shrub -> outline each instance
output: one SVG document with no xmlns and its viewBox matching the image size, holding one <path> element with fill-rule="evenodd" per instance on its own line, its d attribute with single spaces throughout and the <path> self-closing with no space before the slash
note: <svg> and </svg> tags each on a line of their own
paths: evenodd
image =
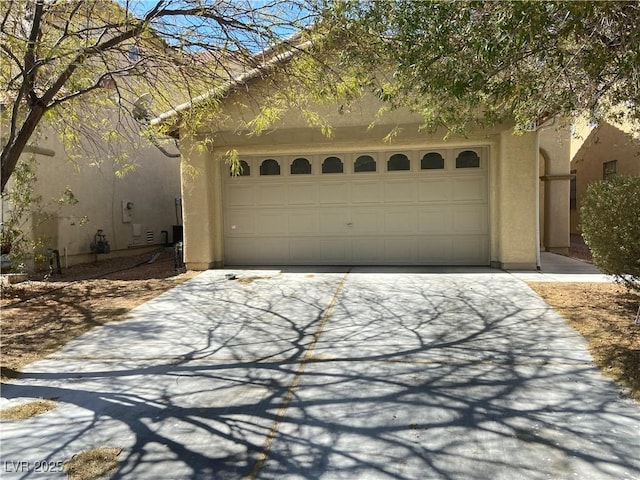
<svg viewBox="0 0 640 480">
<path fill-rule="evenodd" d="M 609 179 L 598 182 L 589 186 L 583 199 L 580 214 L 580 226 L 585 242 L 591 250 L 595 265 L 605 273 L 613 275 L 617 281 L 632 289 L 640 290 L 640 177 L 622 176 L 615 176 Z"/>
</svg>

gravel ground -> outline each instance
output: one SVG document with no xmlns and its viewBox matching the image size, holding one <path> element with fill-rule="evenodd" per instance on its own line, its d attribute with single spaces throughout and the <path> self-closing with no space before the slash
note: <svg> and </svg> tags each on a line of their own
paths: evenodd
<svg viewBox="0 0 640 480">
<path fill-rule="evenodd" d="M 62 275 L 55 275 L 48 279 L 32 280 L 2 288 L 0 303 L 2 326 L 0 352 L 2 375 L 4 379 L 18 374 L 22 366 L 38 359 L 54 351 L 71 339 L 98 325 L 113 321 L 123 320 L 131 309 L 194 276 L 196 272 L 187 272 L 175 269 L 173 253 L 161 249 L 155 252 L 131 257 L 107 259 L 93 263 L 73 266 L 64 270 Z"/>
</svg>

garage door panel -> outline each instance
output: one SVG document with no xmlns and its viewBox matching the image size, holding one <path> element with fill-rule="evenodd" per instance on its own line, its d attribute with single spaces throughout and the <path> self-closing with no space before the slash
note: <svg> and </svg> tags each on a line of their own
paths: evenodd
<svg viewBox="0 0 640 480">
<path fill-rule="evenodd" d="M 351 229 L 353 234 L 357 235 L 368 234 L 376 234 L 380 232 L 383 217 L 379 207 L 366 209 L 358 208 L 353 208 L 350 222 L 352 225 Z"/>
<path fill-rule="evenodd" d="M 451 191 L 452 189 L 449 177 L 438 177 L 437 179 L 429 180 L 422 180 L 418 186 L 418 198 L 419 202 L 447 202 L 451 200 Z"/>
<path fill-rule="evenodd" d="M 255 196 L 256 204 L 260 206 L 273 205 L 279 205 L 284 206 L 287 202 L 287 193 L 286 186 L 281 184 L 275 184 L 273 185 L 267 185 L 255 187 Z"/>
<path fill-rule="evenodd" d="M 251 238 L 233 238 L 225 242 L 225 261 L 230 265 L 245 265 L 255 263 L 257 263 L 258 257 L 255 255 L 256 251 L 254 247 L 255 243 L 255 239 Z"/>
<path fill-rule="evenodd" d="M 362 237 L 360 238 L 353 238 L 352 243 L 353 260 L 355 264 L 380 264 L 384 263 L 384 241 L 379 238 Z"/>
<path fill-rule="evenodd" d="M 487 193 L 486 182 L 486 178 L 481 176 L 470 176 L 472 177 L 457 178 L 453 180 L 453 201 L 486 201 Z"/>
<path fill-rule="evenodd" d="M 434 236 L 432 237 L 421 237 L 419 241 L 418 254 L 419 263 L 428 264 L 440 265 L 449 263 L 453 257 L 453 246 L 450 236 Z"/>
<path fill-rule="evenodd" d="M 415 202 L 417 197 L 416 191 L 416 185 L 414 181 L 410 180 L 405 180 L 401 181 L 390 181 L 384 184 L 384 201 L 389 203 L 408 202 Z"/>
<path fill-rule="evenodd" d="M 319 184 L 319 204 L 347 204 L 349 201 L 349 187 L 347 183 L 328 183 L 328 184 Z"/>
<path fill-rule="evenodd" d="M 320 262 L 324 264 L 334 264 L 338 265 L 342 264 L 346 264 L 350 262 L 350 255 L 347 254 L 350 252 L 349 245 L 349 239 L 345 238 L 337 238 L 331 239 L 324 238 L 320 240 Z"/>
<path fill-rule="evenodd" d="M 340 234 L 347 234 L 349 231 L 351 221 L 351 217 L 348 210 L 344 209 L 321 209 L 318 213 L 319 217 L 320 229 L 323 235 Z"/>
<path fill-rule="evenodd" d="M 381 186 L 380 182 L 354 182 L 352 185 L 352 202 L 356 204 L 363 203 L 380 203 L 382 195 L 381 192 Z"/>
<path fill-rule="evenodd" d="M 422 234 L 449 234 L 453 231 L 452 216 L 452 207 L 449 205 L 440 205 L 436 206 L 421 206 L 418 215 L 418 231 Z"/>
<path fill-rule="evenodd" d="M 453 251 L 452 254 L 455 259 L 457 264 L 468 264 L 472 265 L 485 264 L 489 263 L 488 254 L 488 239 L 484 236 L 465 236 L 463 237 L 457 236 L 452 238 Z"/>
<path fill-rule="evenodd" d="M 225 205 L 229 207 L 240 206 L 249 206 L 254 204 L 253 196 L 253 189 L 251 186 L 233 185 L 227 185 L 226 190 L 225 201 Z"/>
<path fill-rule="evenodd" d="M 297 211 L 288 215 L 288 232 L 293 235 L 306 234 L 317 234 L 319 230 L 318 225 L 319 221 L 317 212 L 313 211 Z"/>
<path fill-rule="evenodd" d="M 289 240 L 290 263 L 300 265 L 316 263 L 320 257 L 320 241 L 316 238 L 309 238 L 306 237 L 302 238 L 293 238 Z"/>
<path fill-rule="evenodd" d="M 254 245 L 255 246 L 256 256 L 260 264 L 285 264 L 290 261 L 289 250 L 289 243 L 288 238 L 284 237 L 275 238 L 272 237 L 268 238 L 259 238 Z"/>
<path fill-rule="evenodd" d="M 405 238 L 400 237 L 398 238 L 388 238 L 384 240 L 384 250 L 385 254 L 384 259 L 386 264 L 410 264 L 416 261 L 418 249 L 418 237 Z"/>
<path fill-rule="evenodd" d="M 286 212 L 282 211 L 268 211 L 263 210 L 259 211 L 255 211 L 254 215 L 255 221 L 255 230 L 257 234 L 273 234 L 282 235 L 286 234 L 288 225 L 287 222 Z"/>
<path fill-rule="evenodd" d="M 252 212 L 248 212 L 241 210 L 228 210 L 225 219 L 225 226 L 227 235 L 234 235 L 251 234 L 255 233 L 255 228 L 254 215 Z"/>
<path fill-rule="evenodd" d="M 398 209 L 396 208 L 385 211 L 384 220 L 384 233 L 396 235 L 405 234 L 414 234 L 418 232 L 418 215 L 415 207 L 408 207 L 410 208 Z"/>
<path fill-rule="evenodd" d="M 487 233 L 488 225 L 487 218 L 488 214 L 486 205 L 455 205 L 453 208 L 453 232 L 463 234 L 483 234 Z"/>
<path fill-rule="evenodd" d="M 287 186 L 288 202 L 291 205 L 315 205 L 318 201 L 318 186 L 311 184 L 301 184 L 299 185 L 291 185 Z"/>
</svg>

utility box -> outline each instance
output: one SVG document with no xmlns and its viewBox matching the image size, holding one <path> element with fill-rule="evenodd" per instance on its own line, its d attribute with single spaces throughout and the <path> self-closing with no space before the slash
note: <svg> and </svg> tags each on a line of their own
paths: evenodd
<svg viewBox="0 0 640 480">
<path fill-rule="evenodd" d="M 124 200 L 121 202 L 122 212 L 122 222 L 125 223 L 130 223 L 132 220 L 132 212 L 134 205 L 133 203 L 129 201 Z"/>
<path fill-rule="evenodd" d="M 106 235 L 103 234 L 103 230 L 99 229 L 94 237 L 94 242 L 90 243 L 90 248 L 93 253 L 100 254 L 106 254 L 110 253 L 110 247 L 109 243 L 106 239 Z"/>
</svg>

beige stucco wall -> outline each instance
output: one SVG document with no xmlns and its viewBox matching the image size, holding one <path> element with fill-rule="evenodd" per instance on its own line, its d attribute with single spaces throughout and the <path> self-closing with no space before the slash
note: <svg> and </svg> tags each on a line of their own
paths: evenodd
<svg viewBox="0 0 640 480">
<path fill-rule="evenodd" d="M 115 172 L 121 167 L 107 155 L 102 156 L 99 163 L 83 158 L 71 161 L 55 132 L 45 132 L 38 140 L 38 145 L 55 151 L 55 157 L 36 155 L 38 162 L 35 193 L 42 197 L 43 212 L 33 211 L 30 219 L 25 219 L 25 226 L 33 230 L 34 236 L 44 235 L 47 239 L 43 248 L 58 249 L 64 263 L 69 265 L 95 260 L 95 255 L 89 250 L 98 229 L 102 229 L 111 246 L 111 253 L 98 255 L 100 259 L 137 253 L 151 245 L 156 247 L 164 243 L 163 230 L 168 232 L 168 240 L 172 242 L 172 227 L 176 222 L 176 198 L 180 198 L 180 158 L 168 158 L 154 147 L 142 143 L 125 147 L 136 166 L 135 170 L 120 177 Z M 79 203 L 73 205 L 57 205 L 54 200 L 59 198 L 68 186 Z M 131 202 L 134 206 L 123 215 L 123 203 Z M 147 232 L 153 232 L 153 243 L 147 242 Z M 5 212 L 11 209 L 11 205 L 2 205 Z"/>
<path fill-rule="evenodd" d="M 575 170 L 576 180 L 576 198 L 577 210 L 571 210 L 570 224 L 571 234 L 579 234 L 579 210 L 582 198 L 589 184 L 603 179 L 603 166 L 605 162 L 616 160 L 617 175 L 640 175 L 640 140 L 631 133 L 627 132 L 620 128 L 609 124 L 603 123 L 596 127 L 582 131 L 583 138 L 578 149 L 574 152 L 571 162 L 571 169 Z"/>
<path fill-rule="evenodd" d="M 558 119 L 553 124 L 543 127 L 539 131 L 539 144 L 541 168 L 539 172 L 540 178 L 539 188 L 540 192 L 541 242 L 542 247 L 547 251 L 558 253 L 567 253 L 570 245 L 569 224 L 569 215 L 570 161 L 571 137 L 568 125 L 562 120 Z"/>
<path fill-rule="evenodd" d="M 183 159 L 181 171 L 184 231 L 184 239 L 183 252 L 187 268 L 194 270 L 203 270 L 222 266 L 223 257 L 222 248 L 222 190 L 220 160 L 215 158 L 213 152 L 198 140 L 183 138 L 181 144 Z"/>
<path fill-rule="evenodd" d="M 184 161 L 182 179 L 182 192 L 184 208 L 185 238 L 184 252 L 187 267 L 193 269 L 207 269 L 223 265 L 224 259 L 222 204 L 222 174 L 229 174 L 222 158 L 229 149 L 236 149 L 240 156 L 253 154 L 270 155 L 293 153 L 322 153 L 388 149 L 396 145 L 398 149 L 450 147 L 455 146 L 487 146 L 489 153 L 489 189 L 491 264 L 498 267 L 535 269 L 536 265 L 536 198 L 537 194 L 539 141 L 537 132 L 514 136 L 510 125 L 502 125 L 489 130 L 472 131 L 464 138 L 460 137 L 444 140 L 444 131 L 429 133 L 420 130 L 419 118 L 406 111 L 394 111 L 382 117 L 375 127 L 368 128 L 381 104 L 370 97 L 341 115 L 336 107 L 322 107 L 333 128 L 333 135 L 329 138 L 316 129 L 305 127 L 298 113 L 287 114 L 272 131 L 259 136 L 253 136 L 228 119 L 236 115 L 247 121 L 254 113 L 244 101 L 241 106 L 234 105 L 231 97 L 229 110 L 224 110 L 224 115 L 231 114 L 224 122 L 211 121 L 201 131 L 199 136 L 182 142 Z M 400 127 L 391 143 L 385 142 L 384 137 L 395 127 Z"/>
<path fill-rule="evenodd" d="M 492 214 L 496 217 L 495 229 L 492 233 L 492 262 L 496 267 L 509 268 L 536 269 L 536 224 L 538 220 L 536 214 L 537 180 L 538 134 L 534 132 L 514 136 L 510 129 L 501 133 L 499 149 L 494 169 L 493 201 L 490 206 Z"/>
</svg>

